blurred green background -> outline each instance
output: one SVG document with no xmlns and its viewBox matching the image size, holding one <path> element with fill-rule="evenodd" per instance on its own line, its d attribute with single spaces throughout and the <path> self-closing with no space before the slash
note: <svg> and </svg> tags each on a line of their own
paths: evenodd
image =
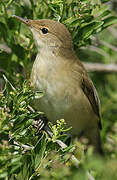
<svg viewBox="0 0 117 180">
<path fill-rule="evenodd" d="M 81 165 L 79 170 L 71 162 L 71 165 L 65 165 L 65 160 L 60 157 L 64 155 L 66 156 L 70 153 L 70 149 L 62 152 L 51 139 L 51 146 L 43 133 L 42 133 L 39 139 L 35 134 L 35 130 L 31 129 L 31 123 L 38 113 L 32 113 L 26 109 L 31 100 L 35 96 L 31 91 L 29 86 L 25 81 L 29 80 L 31 68 L 37 52 L 32 35 L 28 28 L 11 16 L 15 14 L 24 18 L 35 19 L 52 19 L 57 20 L 65 24 L 71 33 L 74 44 L 74 47 L 77 55 L 82 62 L 87 62 L 109 64 L 117 64 L 117 4 L 116 0 L 67 0 L 0 0 L 0 165 L 1 163 L 0 178 L 3 179 L 61 179 L 78 179 L 82 180 L 87 179 L 86 172 L 88 168 L 96 179 L 107 180 L 111 179 L 116 180 L 117 176 L 117 124 L 117 74 L 113 72 L 89 72 L 99 94 L 101 105 L 102 122 L 103 128 L 101 133 L 104 149 L 106 156 L 106 164 L 103 160 L 92 158 L 90 148 L 85 158 L 81 157 Z M 22 148 L 22 143 L 31 147 L 34 146 L 34 151 L 30 150 L 27 154 Z M 37 147 L 40 149 L 40 144 L 42 147 L 38 155 Z M 45 152 L 47 151 L 49 155 L 45 158 Z M 18 143 L 18 145 L 14 144 L 14 141 Z M 50 163 L 56 161 L 54 165 Z M 56 152 L 49 153 L 54 150 Z"/>
</svg>

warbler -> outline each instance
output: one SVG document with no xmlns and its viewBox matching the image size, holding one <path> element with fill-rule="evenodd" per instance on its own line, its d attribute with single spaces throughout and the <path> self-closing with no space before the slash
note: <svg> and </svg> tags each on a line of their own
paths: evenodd
<svg viewBox="0 0 117 180">
<path fill-rule="evenodd" d="M 96 89 L 85 68 L 76 55 L 74 50 L 73 45 L 72 39 L 70 33 L 64 25 L 59 22 L 52 20 L 47 19 L 31 20 L 20 18 L 22 17 L 14 16 L 19 20 L 27 25 L 31 31 L 33 35 L 38 52 L 34 63 L 32 68 L 31 77 L 31 82 L 35 90 L 39 90 L 43 91 L 44 95 L 39 99 L 35 99 L 35 107 L 46 114 L 48 120 L 54 122 L 59 119 L 64 118 L 68 126 L 72 126 L 71 133 L 72 135 L 79 136 L 83 132 L 88 139 L 90 144 L 93 145 L 95 151 L 101 154 L 103 153 L 101 142 L 100 133 L 101 126 L 100 105 L 100 101 Z"/>
</svg>

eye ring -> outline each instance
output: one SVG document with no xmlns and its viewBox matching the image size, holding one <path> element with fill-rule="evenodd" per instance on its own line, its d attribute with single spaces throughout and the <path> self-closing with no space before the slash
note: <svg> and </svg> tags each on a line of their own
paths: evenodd
<svg viewBox="0 0 117 180">
<path fill-rule="evenodd" d="M 41 30 L 43 34 L 47 34 L 48 33 L 48 29 L 46 28 L 42 28 Z"/>
</svg>

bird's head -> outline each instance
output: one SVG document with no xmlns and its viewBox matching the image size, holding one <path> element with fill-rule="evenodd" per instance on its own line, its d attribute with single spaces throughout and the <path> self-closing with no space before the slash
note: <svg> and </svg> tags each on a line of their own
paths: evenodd
<svg viewBox="0 0 117 180">
<path fill-rule="evenodd" d="M 69 32 L 65 26 L 59 22 L 52 20 L 47 19 L 37 20 L 32 20 L 24 19 L 18 16 L 13 16 L 28 26 L 31 30 L 37 46 L 37 48 L 56 47 L 61 47 L 67 49 L 71 49 L 72 47 L 72 41 L 71 36 Z"/>
</svg>

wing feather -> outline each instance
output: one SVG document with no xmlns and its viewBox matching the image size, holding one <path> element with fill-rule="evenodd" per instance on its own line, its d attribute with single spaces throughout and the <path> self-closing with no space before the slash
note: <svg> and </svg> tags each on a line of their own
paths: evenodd
<svg viewBox="0 0 117 180">
<path fill-rule="evenodd" d="M 98 94 L 94 85 L 93 84 L 93 83 L 89 77 L 87 73 L 86 72 L 83 76 L 82 83 L 82 88 L 90 103 L 94 111 L 97 115 L 99 118 L 99 122 L 98 124 L 100 129 L 102 128 L 101 121 L 100 108 L 101 104 L 100 106 L 100 101 L 98 95 Z"/>
</svg>

